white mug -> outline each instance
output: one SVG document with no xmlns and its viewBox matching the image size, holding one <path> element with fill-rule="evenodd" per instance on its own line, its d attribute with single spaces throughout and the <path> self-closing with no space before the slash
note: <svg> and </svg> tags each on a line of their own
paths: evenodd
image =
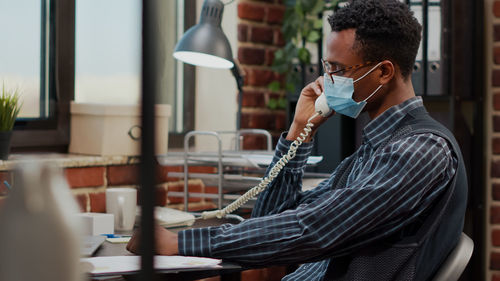
<svg viewBox="0 0 500 281">
<path fill-rule="evenodd" d="M 133 229 L 136 214 L 137 192 L 136 188 L 108 188 L 106 191 L 106 212 L 114 215 L 114 226 L 115 230 L 122 231 L 128 231 Z"/>
</svg>

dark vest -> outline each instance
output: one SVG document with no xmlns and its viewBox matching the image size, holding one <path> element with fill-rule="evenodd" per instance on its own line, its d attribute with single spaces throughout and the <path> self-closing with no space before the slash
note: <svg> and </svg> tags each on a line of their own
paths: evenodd
<svg viewBox="0 0 500 281">
<path fill-rule="evenodd" d="M 413 221 L 409 221 L 401 229 L 384 231 L 375 235 L 371 234 L 352 241 L 346 250 L 330 259 L 329 265 L 324 280 L 364 280 L 369 281 L 384 280 L 430 280 L 434 275 L 447 256 L 456 245 L 463 229 L 464 218 L 467 200 L 467 178 L 462 156 L 460 149 L 452 133 L 442 125 L 430 117 L 422 106 L 411 111 L 398 125 L 396 131 L 378 148 L 381 148 L 391 142 L 419 133 L 431 133 L 446 139 L 458 161 L 456 173 L 444 191 L 419 218 Z M 345 185 L 346 179 L 352 168 L 352 163 L 345 163 L 339 170 L 338 176 L 332 183 L 340 186 Z"/>
</svg>

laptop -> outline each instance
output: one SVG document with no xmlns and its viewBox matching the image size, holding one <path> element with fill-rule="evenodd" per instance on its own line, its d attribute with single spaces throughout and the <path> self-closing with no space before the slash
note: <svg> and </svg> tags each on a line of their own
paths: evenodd
<svg viewBox="0 0 500 281">
<path fill-rule="evenodd" d="M 93 236 L 83 235 L 85 236 L 81 236 L 81 248 L 80 250 L 81 256 L 88 257 L 92 256 L 95 252 L 102 244 L 105 241 L 106 237 L 104 236 Z"/>
</svg>

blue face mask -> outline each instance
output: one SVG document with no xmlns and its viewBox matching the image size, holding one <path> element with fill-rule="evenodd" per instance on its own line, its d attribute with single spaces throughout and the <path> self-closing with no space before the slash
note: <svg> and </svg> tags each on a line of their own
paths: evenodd
<svg viewBox="0 0 500 281">
<path fill-rule="evenodd" d="M 348 116 L 352 118 L 357 118 L 362 111 L 366 104 L 368 99 L 372 97 L 382 86 L 381 85 L 363 101 L 357 102 L 353 100 L 354 87 L 354 83 L 359 81 L 365 77 L 380 65 L 382 63 L 379 63 L 362 76 L 354 81 L 350 78 L 333 75 L 334 82 L 333 84 L 328 74 L 325 74 L 324 79 L 324 93 L 327 100 L 328 106 L 340 114 Z"/>
</svg>

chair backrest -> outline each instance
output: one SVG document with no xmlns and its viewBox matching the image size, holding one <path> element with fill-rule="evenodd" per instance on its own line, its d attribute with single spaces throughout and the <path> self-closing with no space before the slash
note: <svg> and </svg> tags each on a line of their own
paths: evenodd
<svg viewBox="0 0 500 281">
<path fill-rule="evenodd" d="M 436 274 L 433 279 L 433 281 L 454 281 L 458 280 L 465 268 L 471 258 L 474 246 L 473 240 L 464 233 L 463 232 L 456 246 L 448 256 L 441 266 Z"/>
</svg>

